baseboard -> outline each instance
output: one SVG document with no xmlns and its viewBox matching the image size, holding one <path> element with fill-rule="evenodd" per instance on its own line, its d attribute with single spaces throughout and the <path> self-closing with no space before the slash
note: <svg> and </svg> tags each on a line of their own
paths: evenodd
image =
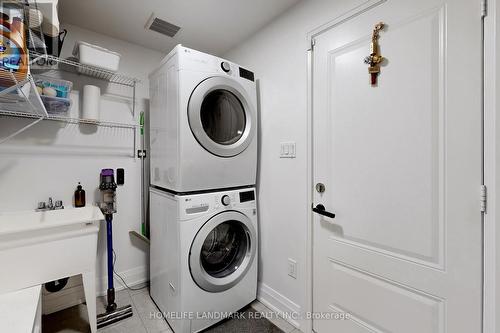
<svg viewBox="0 0 500 333">
<path fill-rule="evenodd" d="M 292 314 L 301 314 L 301 307 L 283 295 L 278 292 L 267 285 L 259 282 L 258 287 L 257 295 L 257 299 L 263 304 L 273 311 L 277 313 L 285 320 L 295 327 L 300 329 L 300 322 L 293 318 Z"/>
<path fill-rule="evenodd" d="M 148 266 L 139 266 L 123 272 L 118 272 L 125 281 L 129 287 L 139 287 L 142 285 L 146 286 L 149 280 L 149 271 Z M 96 290 L 97 296 L 101 296 L 106 295 L 107 287 L 107 276 L 104 276 L 96 281 Z M 115 275 L 114 278 L 114 283 L 115 291 L 119 291 L 125 289 L 122 281 Z"/>
</svg>

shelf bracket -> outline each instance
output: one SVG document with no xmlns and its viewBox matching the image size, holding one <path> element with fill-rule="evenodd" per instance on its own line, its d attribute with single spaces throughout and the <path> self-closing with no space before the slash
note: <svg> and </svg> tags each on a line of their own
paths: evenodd
<svg viewBox="0 0 500 333">
<path fill-rule="evenodd" d="M 40 117 L 42 118 L 39 118 L 15 132 L 5 138 L 4 138 L 0 140 L 0 144 L 2 144 L 7 141 L 21 133 L 33 126 L 44 119 L 44 117 Z"/>
<path fill-rule="evenodd" d="M 34 93 L 34 97 L 35 96 L 40 106 L 40 108 L 35 107 L 29 97 L 25 93 L 22 89 L 23 85 L 30 84 L 30 94 L 36 91 L 36 86 L 31 75 L 27 74 L 27 78 L 4 90 L 0 93 L 0 97 L 6 97 L 11 94 L 17 91 L 17 93 L 22 95 L 29 108 L 32 112 L 32 114 L 34 121 L 25 126 L 4 138 L 0 139 L 0 144 L 2 144 L 23 132 L 35 125 L 47 117 L 47 112 L 38 94 Z M 42 110 L 42 114 L 38 111 L 41 109 Z"/>
</svg>

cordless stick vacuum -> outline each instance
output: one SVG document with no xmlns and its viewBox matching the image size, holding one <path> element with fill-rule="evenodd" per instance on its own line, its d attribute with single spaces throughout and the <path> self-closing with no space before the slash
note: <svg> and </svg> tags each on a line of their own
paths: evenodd
<svg viewBox="0 0 500 333">
<path fill-rule="evenodd" d="M 115 302 L 114 275 L 114 268 L 112 230 L 112 225 L 113 213 L 116 213 L 116 191 L 117 185 L 114 179 L 114 174 L 113 169 L 102 169 L 100 176 L 100 184 L 99 188 L 102 195 L 100 206 L 102 213 L 105 215 L 107 231 L 107 268 L 108 278 L 107 303 L 106 312 L 97 316 L 97 327 L 100 328 L 111 324 L 132 316 L 133 314 L 131 305 L 127 305 L 123 307 L 117 308 L 117 304 Z"/>
</svg>

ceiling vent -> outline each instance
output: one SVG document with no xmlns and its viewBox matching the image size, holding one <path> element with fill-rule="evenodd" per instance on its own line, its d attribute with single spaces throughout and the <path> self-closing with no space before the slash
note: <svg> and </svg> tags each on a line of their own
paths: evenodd
<svg viewBox="0 0 500 333">
<path fill-rule="evenodd" d="M 159 18 L 155 16 L 154 12 L 149 19 L 146 24 L 146 29 L 152 30 L 162 34 L 170 37 L 174 37 L 178 32 L 181 28 L 180 27 Z"/>
</svg>

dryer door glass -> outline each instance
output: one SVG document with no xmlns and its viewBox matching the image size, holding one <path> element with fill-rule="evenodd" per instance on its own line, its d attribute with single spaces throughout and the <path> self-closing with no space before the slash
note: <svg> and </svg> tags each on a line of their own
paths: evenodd
<svg viewBox="0 0 500 333">
<path fill-rule="evenodd" d="M 221 278 L 229 275 L 236 271 L 241 264 L 247 252 L 249 242 L 246 231 L 240 223 L 236 221 L 229 221 L 220 224 L 211 231 L 206 238 L 203 244 L 200 255 L 201 263 L 205 271 L 210 275 L 217 278 Z"/>
<path fill-rule="evenodd" d="M 201 106 L 200 115 L 204 131 L 214 142 L 224 145 L 230 145 L 236 143 L 242 136 L 246 126 L 246 120 L 245 111 L 239 99 L 234 94 L 227 90 L 219 89 L 210 92 L 204 99 Z"/>
<path fill-rule="evenodd" d="M 235 80 L 229 77 L 209 77 L 197 85 L 191 94 L 188 105 L 188 120 L 192 133 L 200 145 L 209 152 L 220 157 L 231 157 L 242 153 L 256 137 L 257 118 L 253 100 L 243 86 Z"/>
</svg>

